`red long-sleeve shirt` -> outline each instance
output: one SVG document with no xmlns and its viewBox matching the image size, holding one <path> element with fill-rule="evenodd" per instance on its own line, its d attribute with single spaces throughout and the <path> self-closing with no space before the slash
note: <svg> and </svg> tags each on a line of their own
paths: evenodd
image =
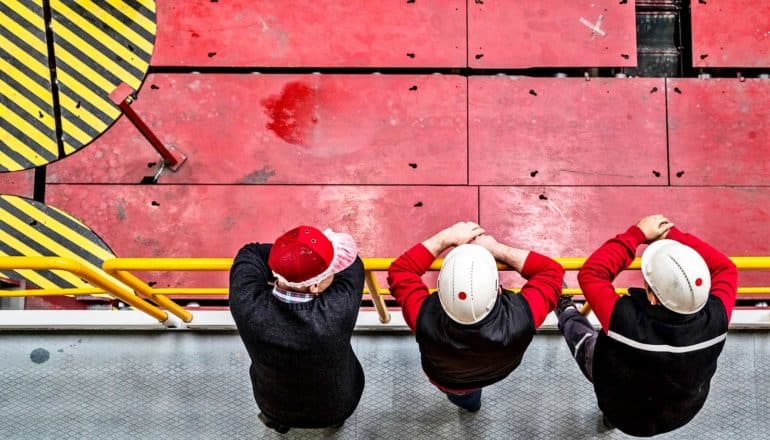
<svg viewBox="0 0 770 440">
<path fill-rule="evenodd" d="M 606 333 L 610 327 L 610 320 L 614 306 L 619 298 L 614 289 L 612 282 L 616 276 L 630 264 L 634 258 L 637 247 L 645 241 L 644 233 L 636 226 L 632 226 L 626 231 L 609 240 L 591 255 L 578 274 L 578 281 L 586 298 Z M 737 290 L 737 269 L 729 258 L 711 246 L 691 234 L 685 233 L 674 227 L 666 237 L 693 248 L 701 255 L 709 268 L 711 279 L 710 294 L 719 298 L 723 303 L 729 323 L 736 298 Z"/>
<path fill-rule="evenodd" d="M 416 329 L 417 319 L 421 306 L 430 293 L 428 288 L 420 278 L 429 268 L 435 258 L 429 250 L 420 243 L 414 246 L 398 258 L 390 267 L 388 273 L 388 279 L 391 293 L 402 308 L 402 313 L 407 324 L 414 333 Z M 553 260 L 549 258 L 531 251 L 524 264 L 521 275 L 528 280 L 520 292 L 526 300 L 530 307 L 535 327 L 539 327 L 548 313 L 554 309 L 561 292 L 564 272 L 563 268 Z"/>
</svg>

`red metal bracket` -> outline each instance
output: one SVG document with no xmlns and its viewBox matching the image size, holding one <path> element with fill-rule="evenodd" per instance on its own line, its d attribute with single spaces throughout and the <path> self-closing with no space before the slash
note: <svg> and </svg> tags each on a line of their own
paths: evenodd
<svg viewBox="0 0 770 440">
<path fill-rule="evenodd" d="M 172 146 L 165 146 L 162 142 L 139 116 L 129 105 L 134 101 L 133 94 L 135 92 L 128 84 L 122 83 L 109 95 L 110 100 L 121 109 L 123 113 L 150 143 L 163 158 L 165 166 L 174 172 L 178 170 L 186 160 L 187 156 Z"/>
</svg>

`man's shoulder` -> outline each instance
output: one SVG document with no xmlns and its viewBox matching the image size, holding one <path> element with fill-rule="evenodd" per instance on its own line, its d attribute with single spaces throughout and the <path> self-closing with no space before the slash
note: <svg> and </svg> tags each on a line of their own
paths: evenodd
<svg viewBox="0 0 770 440">
<path fill-rule="evenodd" d="M 239 250 L 236 255 L 236 259 L 242 257 L 247 258 L 256 255 L 267 255 L 272 247 L 272 243 L 264 243 L 254 242 L 244 244 Z"/>
</svg>

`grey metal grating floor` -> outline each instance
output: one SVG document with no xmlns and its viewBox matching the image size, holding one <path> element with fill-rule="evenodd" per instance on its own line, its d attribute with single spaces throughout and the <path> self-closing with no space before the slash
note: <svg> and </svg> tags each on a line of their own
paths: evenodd
<svg viewBox="0 0 770 440">
<path fill-rule="evenodd" d="M 247 377 L 248 357 L 235 333 L 164 332 L 160 333 L 0 333 L 0 439 L 233 439 L 310 438 L 367 439 L 403 438 L 414 439 L 466 439 L 623 439 L 621 432 L 602 430 L 591 386 L 583 378 L 560 337 L 555 334 L 538 334 L 519 368 L 504 381 L 485 389 L 482 410 L 474 415 L 459 411 L 428 383 L 420 369 L 417 348 L 411 335 L 356 335 L 354 345 L 367 375 L 366 391 L 357 410 L 341 430 L 292 430 L 286 437 L 265 429 L 256 419 L 257 410 Z M 689 425 L 660 439 L 770 439 L 770 333 L 732 333 L 729 337 L 706 406 Z"/>
</svg>

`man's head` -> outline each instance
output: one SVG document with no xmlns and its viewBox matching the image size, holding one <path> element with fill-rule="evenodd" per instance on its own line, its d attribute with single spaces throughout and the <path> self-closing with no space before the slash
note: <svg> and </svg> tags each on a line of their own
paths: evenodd
<svg viewBox="0 0 770 440">
<path fill-rule="evenodd" d="M 316 294 L 322 292 L 331 285 L 334 274 L 343 270 L 352 264 L 356 257 L 357 251 L 355 242 L 349 234 L 335 233 L 328 229 L 323 232 L 311 226 L 300 226 L 289 231 L 278 238 L 272 246 L 268 260 L 268 265 L 282 287 L 296 291 L 312 293 Z"/>
<path fill-rule="evenodd" d="M 656 300 L 669 310 L 682 314 L 690 314 L 698 312 L 705 304 L 708 298 L 710 287 L 710 273 L 704 260 L 694 249 L 673 240 L 662 239 L 654 242 L 643 252 L 641 265 L 643 277 L 649 289 L 654 294 L 650 301 L 654 304 Z"/>
<path fill-rule="evenodd" d="M 473 244 L 464 244 L 455 248 L 446 256 L 438 277 L 438 293 L 441 305 L 449 317 L 458 323 L 468 325 L 481 321 L 492 309 L 498 296 L 498 273 L 495 260 L 491 253 L 481 246 Z"/>
</svg>

